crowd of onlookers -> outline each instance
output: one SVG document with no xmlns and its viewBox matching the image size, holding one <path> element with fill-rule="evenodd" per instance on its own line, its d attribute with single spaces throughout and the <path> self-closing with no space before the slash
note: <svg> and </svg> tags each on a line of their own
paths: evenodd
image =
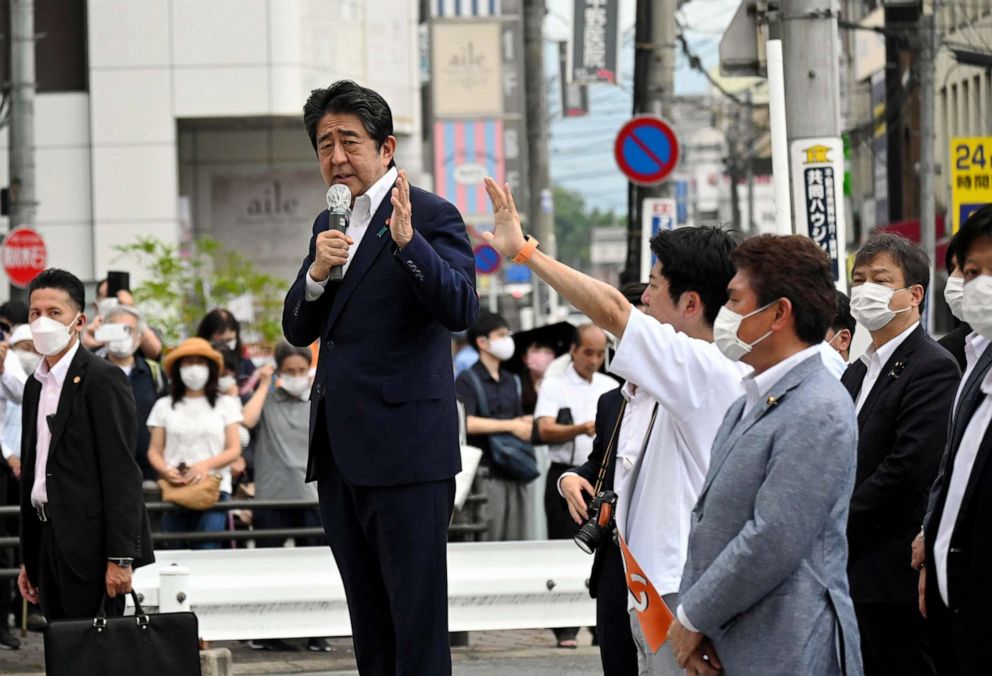
<svg viewBox="0 0 992 676">
<path fill-rule="evenodd" d="M 108 298 L 105 279 L 98 284 L 96 300 L 88 307 L 86 329 L 80 334 L 82 347 L 118 366 L 128 377 L 136 406 L 135 458 L 145 481 L 146 495 L 155 496 L 156 482 L 179 488 L 210 480 L 220 485 L 216 501 L 229 501 L 232 497 L 290 501 L 317 501 L 313 484 L 304 483 L 313 356 L 310 349 L 279 342 L 271 353 L 250 357 L 237 319 L 225 308 L 212 309 L 199 321 L 195 335 L 168 349 L 128 290 Z M 0 306 L 0 372 L 0 444 L 4 461 L 0 476 L 0 504 L 17 505 L 20 490 L 21 398 L 25 382 L 43 359 L 33 343 L 26 304 L 12 300 Z M 216 532 L 251 527 L 263 529 L 320 527 L 317 508 L 241 510 L 229 512 L 176 506 L 162 513 L 157 529 L 164 533 Z M 217 540 L 159 542 L 157 548 L 180 546 L 201 549 L 246 545 Z M 14 584 L 0 584 L 0 618 L 14 610 Z M 0 645 L 16 649 L 19 640 L 0 622 Z M 251 546 L 282 546 L 288 540 L 261 536 Z M 14 567 L 15 551 L 0 549 L 0 567 Z M 16 519 L 8 519 L 2 524 L 5 534 L 17 535 Z M 324 537 L 298 538 L 296 545 L 323 544 Z M 329 649 L 324 639 L 311 639 L 312 650 Z M 255 641 L 253 647 L 274 648 L 278 642 Z"/>
</svg>

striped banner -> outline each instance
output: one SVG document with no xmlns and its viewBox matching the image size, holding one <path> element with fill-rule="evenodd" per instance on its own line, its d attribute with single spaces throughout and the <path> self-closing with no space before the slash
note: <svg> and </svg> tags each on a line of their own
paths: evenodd
<svg viewBox="0 0 992 676">
<path fill-rule="evenodd" d="M 506 163 L 504 153 L 504 125 L 501 119 L 472 121 L 449 120 L 435 122 L 434 130 L 435 172 L 435 192 L 456 206 L 463 216 L 488 214 L 490 209 L 483 179 L 489 175 L 501 184 L 506 180 Z"/>
<path fill-rule="evenodd" d="M 496 16 L 500 15 L 500 0 L 431 0 L 431 14 L 433 18 L 467 18 Z"/>
</svg>

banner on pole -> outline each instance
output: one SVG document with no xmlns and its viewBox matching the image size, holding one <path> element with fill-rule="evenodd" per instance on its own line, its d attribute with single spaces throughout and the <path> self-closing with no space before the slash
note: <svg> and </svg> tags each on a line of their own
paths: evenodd
<svg viewBox="0 0 992 676">
<path fill-rule="evenodd" d="M 846 228 L 842 190 L 844 173 L 843 144 L 839 136 L 794 140 L 791 146 L 791 158 L 795 229 L 795 233 L 806 234 L 830 256 L 833 275 L 840 289 L 845 290 L 847 278 L 845 260 Z"/>
<path fill-rule="evenodd" d="M 572 80 L 581 83 L 616 83 L 619 78 L 618 44 L 619 40 L 619 17 L 618 12 L 619 0 L 574 0 L 572 55 Z"/>
</svg>

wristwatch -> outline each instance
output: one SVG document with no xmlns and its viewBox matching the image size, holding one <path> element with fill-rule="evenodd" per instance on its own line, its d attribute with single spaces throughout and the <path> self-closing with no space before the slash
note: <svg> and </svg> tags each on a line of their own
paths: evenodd
<svg viewBox="0 0 992 676">
<path fill-rule="evenodd" d="M 131 568 L 133 560 L 129 558 L 109 558 L 108 561 L 115 564 L 120 567 L 126 569 Z"/>
</svg>

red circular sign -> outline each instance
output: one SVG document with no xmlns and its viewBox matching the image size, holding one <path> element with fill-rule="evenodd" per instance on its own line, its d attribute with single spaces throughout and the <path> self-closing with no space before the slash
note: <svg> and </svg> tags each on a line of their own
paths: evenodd
<svg viewBox="0 0 992 676">
<path fill-rule="evenodd" d="M 614 146 L 615 159 L 620 169 L 631 182 L 643 185 L 654 185 L 661 182 L 670 175 L 677 165 L 679 156 L 679 143 L 672 126 L 661 118 L 653 116 L 638 116 L 625 123 L 618 134 Z"/>
<path fill-rule="evenodd" d="M 47 266 L 47 253 L 44 241 L 37 232 L 26 226 L 19 226 L 6 235 L 3 241 L 2 250 L 3 267 L 12 284 L 21 288 L 27 287 L 33 279 L 41 273 Z"/>
</svg>

